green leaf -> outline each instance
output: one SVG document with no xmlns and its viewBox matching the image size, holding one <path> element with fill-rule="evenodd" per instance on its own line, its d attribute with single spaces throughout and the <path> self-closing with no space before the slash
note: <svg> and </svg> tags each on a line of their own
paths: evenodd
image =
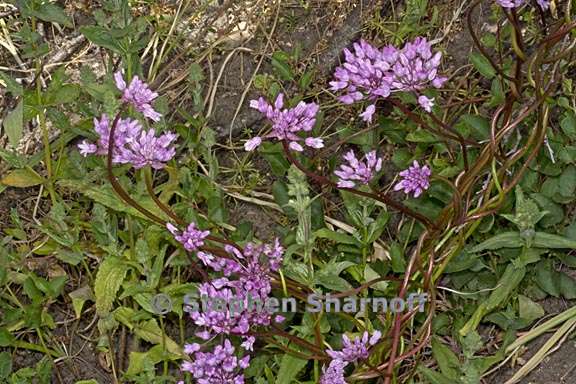
<svg viewBox="0 0 576 384">
<path fill-rule="evenodd" d="M 85 285 L 73 291 L 68 294 L 72 300 L 72 305 L 77 319 L 81 318 L 83 306 L 85 302 L 89 300 L 94 301 L 94 296 L 91 290 L 89 285 Z"/>
<path fill-rule="evenodd" d="M 434 143 L 439 141 L 438 137 L 432 133 L 428 131 L 422 129 L 418 129 L 418 130 L 411 132 L 406 136 L 406 140 L 411 142 L 422 143 Z"/>
<path fill-rule="evenodd" d="M 11 332 L 9 332 L 6 328 L 0 327 L 0 347 L 7 347 L 12 346 L 15 341 L 16 341 L 14 337 Z"/>
<path fill-rule="evenodd" d="M 57 185 L 76 191 L 80 192 L 91 199 L 107 207 L 119 212 L 123 212 L 146 220 L 150 220 L 136 209 L 124 203 L 115 193 L 110 185 L 95 186 L 87 182 L 81 182 L 77 180 L 60 180 Z M 137 202 L 145 208 L 158 216 L 167 220 L 169 219 L 164 212 L 160 210 L 151 198 L 146 197 L 139 199 L 134 196 L 132 196 Z"/>
<path fill-rule="evenodd" d="M 576 187 L 576 167 L 572 165 L 566 167 L 559 178 L 559 193 L 563 196 L 568 197 L 572 197 L 575 195 Z"/>
<path fill-rule="evenodd" d="M 576 140 L 576 116 L 574 112 L 572 111 L 568 111 L 560 122 L 560 125 L 563 131 L 570 139 L 575 140 Z"/>
<path fill-rule="evenodd" d="M 462 122 L 470 129 L 473 137 L 478 140 L 487 140 L 490 136 L 490 126 L 489 121 L 485 118 L 479 115 L 474 115 L 468 114 L 461 117 Z"/>
<path fill-rule="evenodd" d="M 346 244 L 359 245 L 358 241 L 353 237 L 347 234 L 340 232 L 333 231 L 327 228 L 321 228 L 315 232 L 315 236 L 318 238 L 328 239 L 340 244 Z"/>
<path fill-rule="evenodd" d="M 521 231 L 534 228 L 534 227 L 547 213 L 541 211 L 538 206 L 533 200 L 525 198 L 522 189 L 518 186 L 515 191 L 516 193 L 516 206 L 515 215 L 505 214 L 501 216 L 516 224 Z"/>
<path fill-rule="evenodd" d="M 545 315 L 545 312 L 541 305 L 533 301 L 527 297 L 523 295 L 518 295 L 519 307 L 519 317 L 524 320 L 530 323 L 535 320 L 540 318 Z"/>
<path fill-rule="evenodd" d="M 545 248 L 560 249 L 564 248 L 571 249 L 576 249 L 576 241 L 569 239 L 565 237 L 553 234 L 541 232 L 536 232 L 534 236 L 533 242 L 533 246 L 539 248 Z"/>
<path fill-rule="evenodd" d="M 351 284 L 346 280 L 338 276 L 322 274 L 315 277 L 315 283 L 331 290 L 339 291 L 340 292 L 344 292 L 349 290 L 353 288 Z"/>
<path fill-rule="evenodd" d="M 287 56 L 284 52 L 275 52 L 272 56 L 271 63 L 273 67 L 277 72 L 282 80 L 290 81 L 294 79 L 294 74 L 288 62 L 289 58 Z"/>
<path fill-rule="evenodd" d="M 272 172 L 275 176 L 283 177 L 286 173 L 291 164 L 286 159 L 283 152 L 281 145 L 277 143 L 264 142 L 259 148 L 258 151 L 266 160 L 270 165 Z"/>
<path fill-rule="evenodd" d="M 11 372 L 12 368 L 12 363 L 11 354 L 8 352 L 1 352 L 0 355 L 0 380 L 5 379 L 7 379 Z"/>
<path fill-rule="evenodd" d="M 299 374 L 302 369 L 307 365 L 308 361 L 300 359 L 286 353 L 282 358 L 276 380 L 275 381 L 276 384 L 291 384 L 296 378 Z"/>
<path fill-rule="evenodd" d="M 389 255 L 390 254 L 392 268 L 393 272 L 398 273 L 403 273 L 406 268 L 406 262 L 402 248 L 398 243 L 395 242 L 390 245 Z"/>
<path fill-rule="evenodd" d="M 524 242 L 519 232 L 504 232 L 486 240 L 472 248 L 469 252 L 480 252 L 486 250 L 494 250 L 502 248 L 517 248 L 523 246 Z"/>
<path fill-rule="evenodd" d="M 61 7 L 55 4 L 44 1 L 40 2 L 25 0 L 19 0 L 17 3 L 24 16 L 29 17 L 34 16 L 44 21 L 61 24 L 72 29 L 73 25 L 70 19 Z"/>
<path fill-rule="evenodd" d="M 9 143 L 15 148 L 17 147 L 22 137 L 23 127 L 23 99 L 21 99 L 15 108 L 10 112 L 7 115 L 4 119 L 3 124 L 4 129 L 8 137 Z"/>
<path fill-rule="evenodd" d="M 576 298 L 576 280 L 566 274 L 562 272 L 558 272 L 559 278 L 558 277 L 560 291 L 561 295 L 566 299 L 571 300 Z"/>
<path fill-rule="evenodd" d="M 116 257 L 109 256 L 104 259 L 99 268 L 97 273 L 94 287 L 97 313 L 101 316 L 105 315 L 112 309 L 112 305 L 128 271 L 128 267 L 123 261 Z"/>
<path fill-rule="evenodd" d="M 540 225 L 546 227 L 550 227 L 560 223 L 564 218 L 564 210 L 562 206 L 554 202 L 543 194 L 539 193 L 535 193 L 530 195 L 538 204 L 544 210 L 549 213 L 541 220 Z"/>
<path fill-rule="evenodd" d="M 447 377 L 436 371 L 430 370 L 432 369 L 427 368 L 420 363 L 416 369 L 427 379 L 430 384 L 455 384 L 453 379 Z"/>
<path fill-rule="evenodd" d="M 526 273 L 526 267 L 517 267 L 513 264 L 509 264 L 499 281 L 497 286 L 491 293 L 486 303 L 486 309 L 490 311 L 496 308 L 505 302 L 514 289 L 518 286 L 523 279 Z"/>
<path fill-rule="evenodd" d="M 523 279 L 526 273 L 526 268 L 522 266 L 517 267 L 514 263 L 510 263 L 499 280 L 496 286 L 486 301 L 481 302 L 474 313 L 465 325 L 459 331 L 460 335 L 465 336 L 469 335 L 471 331 L 475 331 L 484 316 L 497 308 L 507 301 L 512 292 L 520 283 Z"/>
<path fill-rule="evenodd" d="M 50 89 L 45 93 L 43 101 L 45 106 L 55 106 L 63 104 L 70 103 L 77 101 L 79 97 L 80 93 L 80 87 L 75 84 L 64 84 L 54 89 Z"/>
<path fill-rule="evenodd" d="M 160 327 L 155 319 L 151 319 L 137 324 L 134 328 L 134 332 L 136 335 L 144 340 L 154 344 L 164 345 L 167 351 L 175 355 L 181 356 L 182 352 L 181 347 L 172 339 L 165 334 Z"/>
<path fill-rule="evenodd" d="M 485 77 L 489 79 L 493 78 L 496 74 L 495 70 L 488 60 L 481 54 L 477 52 L 472 52 L 470 55 L 470 60 L 476 69 Z"/>
<path fill-rule="evenodd" d="M 453 380 L 457 380 L 460 375 L 460 367 L 461 363 L 455 353 L 447 346 L 442 343 L 435 337 L 432 340 L 432 351 L 434 358 L 438 364 L 443 375 Z"/>
<path fill-rule="evenodd" d="M 118 39 L 109 31 L 102 27 L 98 26 L 82 26 L 79 30 L 84 36 L 93 43 L 97 45 L 108 49 L 120 54 L 125 53 L 121 46 Z"/>
<path fill-rule="evenodd" d="M 42 184 L 44 181 L 44 179 L 30 168 L 25 168 L 23 169 L 17 169 L 10 172 L 10 173 L 0 180 L 0 184 L 1 183 L 8 186 L 20 188 L 26 188 Z"/>
<path fill-rule="evenodd" d="M 365 282 L 367 282 L 383 277 L 368 265 L 366 265 L 364 272 L 364 278 Z M 382 292 L 385 292 L 389 285 L 387 281 L 381 281 L 377 283 L 372 285 L 371 284 L 371 288 L 378 290 Z"/>
<path fill-rule="evenodd" d="M 536 282 L 541 289 L 552 296 L 557 297 L 560 295 L 560 291 L 557 279 L 556 278 L 556 272 L 553 268 L 552 264 L 549 260 L 539 264 L 536 270 Z"/>
</svg>

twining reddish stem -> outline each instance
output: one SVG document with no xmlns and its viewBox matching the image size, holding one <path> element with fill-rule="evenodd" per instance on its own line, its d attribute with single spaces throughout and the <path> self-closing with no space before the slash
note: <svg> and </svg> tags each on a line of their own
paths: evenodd
<svg viewBox="0 0 576 384">
<path fill-rule="evenodd" d="M 378 194 L 361 191 L 353 188 L 342 188 L 325 176 L 319 175 L 309 170 L 294 157 L 290 151 L 290 149 L 286 141 L 282 141 L 284 151 L 288 160 L 309 177 L 319 184 L 329 186 L 333 188 L 349 192 L 361 196 L 373 199 L 381 202 L 388 206 L 421 222 L 426 228 L 435 228 L 435 225 L 426 217 L 420 214 L 397 202 L 385 194 Z"/>
</svg>

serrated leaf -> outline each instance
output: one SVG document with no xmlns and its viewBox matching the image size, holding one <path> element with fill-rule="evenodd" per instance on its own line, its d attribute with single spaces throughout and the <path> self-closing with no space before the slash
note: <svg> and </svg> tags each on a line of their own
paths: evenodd
<svg viewBox="0 0 576 384">
<path fill-rule="evenodd" d="M 15 108 L 10 112 L 7 115 L 4 119 L 3 124 L 4 129 L 8 137 L 9 143 L 15 148 L 17 147 L 22 137 L 23 127 L 23 99 L 21 99 Z"/>
<path fill-rule="evenodd" d="M 26 188 L 42 184 L 45 181 L 42 177 L 32 170 L 28 168 L 12 170 L 10 173 L 0 180 L 0 183 L 12 187 L 22 188 Z"/>
<path fill-rule="evenodd" d="M 94 287 L 97 312 L 101 317 L 105 315 L 112 309 L 112 305 L 123 282 L 128 271 L 128 267 L 123 261 L 116 257 L 108 256 L 101 263 L 97 273 Z"/>
</svg>

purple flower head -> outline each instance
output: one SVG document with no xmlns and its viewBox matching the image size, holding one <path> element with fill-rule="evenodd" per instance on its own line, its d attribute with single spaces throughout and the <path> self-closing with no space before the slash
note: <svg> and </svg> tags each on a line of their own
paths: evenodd
<svg viewBox="0 0 576 384">
<path fill-rule="evenodd" d="M 394 188 L 395 191 L 403 190 L 407 194 L 412 193 L 414 198 L 419 197 L 423 192 L 423 191 L 428 189 L 430 185 L 429 180 L 432 172 L 428 166 L 420 166 L 417 161 L 414 161 L 412 166 L 398 174 L 403 178 L 400 182 L 398 182 Z"/>
<path fill-rule="evenodd" d="M 253 351 L 253 346 L 256 340 L 254 336 L 248 336 L 250 337 L 246 337 L 241 345 L 246 351 Z"/>
<path fill-rule="evenodd" d="M 273 322 L 282 320 L 268 311 L 264 306 L 268 300 L 272 290 L 270 272 L 278 270 L 281 265 L 284 251 L 277 239 L 271 246 L 267 244 L 259 245 L 248 242 L 241 251 L 232 246 L 226 246 L 225 250 L 230 254 L 231 258 L 218 257 L 199 251 L 198 256 L 204 264 L 221 273 L 225 276 L 202 284 L 198 287 L 199 296 L 209 298 L 208 306 L 203 304 L 203 308 L 192 308 L 189 312 L 196 325 L 202 327 L 201 335 L 206 339 L 219 334 L 228 334 L 247 335 L 252 326 L 268 326 Z M 246 348 L 251 348 L 250 339 L 246 339 Z"/>
<path fill-rule="evenodd" d="M 520 6 L 524 4 L 525 0 L 496 0 L 497 3 L 501 6 L 505 8 L 515 8 Z"/>
<path fill-rule="evenodd" d="M 357 337 L 352 341 L 345 335 L 343 335 L 343 348 L 341 351 L 327 350 L 327 354 L 335 360 L 340 360 L 346 363 L 355 362 L 359 360 L 363 360 L 369 357 L 369 348 L 377 343 L 381 337 L 381 331 L 375 331 L 371 337 L 367 331 L 365 331 L 362 337 Z"/>
<path fill-rule="evenodd" d="M 172 234 L 176 240 L 183 245 L 186 250 L 191 251 L 195 251 L 204 245 L 205 238 L 209 236 L 210 232 L 206 230 L 207 231 L 202 231 L 197 228 L 195 223 L 190 223 L 184 232 L 181 233 L 175 226 L 168 222 L 167 228 Z"/>
<path fill-rule="evenodd" d="M 191 373 L 198 384 L 244 384 L 244 376 L 241 372 L 249 366 L 250 357 L 246 356 L 239 359 L 235 354 L 235 348 L 227 338 L 222 345 L 218 345 L 210 352 L 206 352 L 194 351 L 191 357 L 193 361 L 185 361 L 182 365 L 180 370 Z"/>
<path fill-rule="evenodd" d="M 335 80 L 330 82 L 331 91 L 342 91 L 345 93 L 338 99 L 345 104 L 351 104 L 365 99 L 374 100 L 380 97 L 386 97 L 390 96 L 393 77 L 390 70 L 395 58 L 391 51 L 387 51 L 388 56 L 362 39 L 358 42 L 353 44 L 354 53 L 348 49 L 344 49 L 345 63 L 337 68 L 334 74 Z"/>
<path fill-rule="evenodd" d="M 79 151 L 82 156 L 86 157 L 90 154 L 94 154 L 98 151 L 98 147 L 94 144 L 87 141 L 88 140 L 84 140 L 79 144 L 78 145 Z"/>
<path fill-rule="evenodd" d="M 118 163 L 123 162 L 123 147 L 128 143 L 134 140 L 140 134 L 142 127 L 138 121 L 130 119 L 119 119 L 115 132 L 114 142 L 115 146 L 113 153 L 113 162 Z M 96 144 L 90 143 L 85 140 L 78 145 L 80 152 L 83 156 L 87 156 L 88 154 L 107 155 L 111 123 L 107 115 L 103 114 L 100 120 L 94 118 L 94 130 L 99 137 Z"/>
<path fill-rule="evenodd" d="M 505 8 L 516 8 L 522 6 L 525 2 L 525 0 L 496 0 L 497 4 Z M 550 0 L 537 0 L 537 3 L 542 10 L 547 10 L 550 6 Z"/>
<path fill-rule="evenodd" d="M 418 102 L 423 109 L 430 113 L 431 112 L 434 105 L 434 98 L 429 98 L 423 95 L 422 95 L 418 97 Z"/>
<path fill-rule="evenodd" d="M 323 367 L 323 371 L 322 375 L 320 379 L 320 384 L 347 384 L 344 378 L 344 369 L 347 364 L 341 360 L 336 359 L 332 360 L 328 367 L 329 368 Z"/>
<path fill-rule="evenodd" d="M 355 187 L 356 183 L 365 184 L 370 183 L 376 173 L 380 171 L 382 167 L 382 158 L 377 157 L 376 151 L 372 151 L 364 156 L 365 161 L 359 161 L 356 157 L 354 151 L 352 149 L 344 155 L 344 159 L 348 162 L 348 165 L 341 165 L 339 170 L 334 172 L 337 177 L 338 175 L 338 187 L 343 188 L 351 188 Z"/>
<path fill-rule="evenodd" d="M 302 101 L 297 104 L 295 108 L 283 108 L 284 104 L 284 95 L 280 92 L 273 106 L 268 103 L 265 99 L 261 97 L 257 100 L 250 100 L 250 107 L 256 109 L 263 114 L 272 122 L 272 132 L 263 137 L 255 137 L 247 141 L 244 146 L 246 151 L 252 151 L 262 143 L 262 139 L 266 138 L 275 139 L 288 142 L 290 149 L 297 151 L 303 151 L 301 143 L 303 138 L 297 135 L 298 132 L 307 132 L 311 131 L 316 121 L 316 117 L 319 107 L 316 103 L 306 103 Z M 318 138 L 309 137 L 304 139 L 304 144 L 313 148 L 322 148 L 324 145 L 322 139 Z"/>
<path fill-rule="evenodd" d="M 143 130 L 137 138 L 127 143 L 123 150 L 123 162 L 132 164 L 137 170 L 148 165 L 156 169 L 160 169 L 164 168 L 166 162 L 170 161 L 175 156 L 176 152 L 173 142 L 177 139 L 177 135 L 171 132 L 166 133 L 156 137 L 154 129 L 150 129 L 146 131 Z"/>
<path fill-rule="evenodd" d="M 123 164 L 131 164 L 137 169 L 149 165 L 157 169 L 163 168 L 165 163 L 171 159 L 175 154 L 175 148 L 171 145 L 177 136 L 170 132 L 157 137 L 152 129 L 147 132 L 145 132 L 138 120 L 129 119 L 119 119 L 115 131 L 114 139 L 113 162 Z M 111 123 L 107 115 L 103 114 L 100 120 L 94 118 L 94 128 L 99 137 L 96 144 L 90 143 L 85 140 L 78 145 L 81 155 L 86 156 L 89 154 L 104 155 L 108 155 L 110 128 L 111 130 Z"/>
<path fill-rule="evenodd" d="M 138 76 L 134 76 L 128 86 L 124 80 L 122 71 L 118 71 L 114 75 L 116 86 L 122 93 L 122 101 L 132 104 L 135 108 L 145 116 L 155 121 L 159 121 L 161 117 L 161 114 L 155 111 L 151 105 L 152 101 L 159 95 L 148 88 L 148 85 L 138 78 Z"/>
<path fill-rule="evenodd" d="M 386 46 L 379 50 L 362 39 L 353 45 L 354 52 L 344 49 L 345 63 L 337 68 L 334 75 L 335 80 L 330 83 L 332 91 L 342 91 L 343 95 L 337 97 L 343 104 L 352 104 L 366 99 L 372 102 L 360 116 L 364 121 L 371 122 L 375 109 L 374 101 L 380 97 L 386 98 L 393 92 L 403 91 L 418 92 L 430 86 L 440 88 L 447 79 L 438 75 L 438 69 L 442 55 L 439 51 L 433 55 L 430 44 L 424 37 L 418 37 L 413 42 L 409 42 L 401 49 L 391 46 Z M 432 100 L 426 98 L 427 102 L 420 101 L 421 105 L 427 110 L 431 108 Z"/>
<path fill-rule="evenodd" d="M 393 89 L 400 91 L 419 91 L 431 85 L 436 88 L 440 88 L 444 84 L 447 79 L 438 75 L 438 68 L 441 61 L 442 53 L 440 52 L 433 54 L 431 49 L 431 45 L 424 37 L 418 37 L 412 42 L 407 42 L 398 55 L 398 59 L 393 67 L 394 76 Z"/>
</svg>

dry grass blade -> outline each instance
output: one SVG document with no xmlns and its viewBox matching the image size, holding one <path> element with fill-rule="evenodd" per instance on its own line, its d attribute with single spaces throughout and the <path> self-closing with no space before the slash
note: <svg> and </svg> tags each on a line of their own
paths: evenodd
<svg viewBox="0 0 576 384">
<path fill-rule="evenodd" d="M 561 326 L 527 363 L 518 370 L 511 379 L 505 382 L 505 384 L 513 384 L 517 383 L 542 363 L 545 358 L 551 353 L 554 346 L 562 344 L 576 327 L 576 317 L 572 317 Z"/>
</svg>

